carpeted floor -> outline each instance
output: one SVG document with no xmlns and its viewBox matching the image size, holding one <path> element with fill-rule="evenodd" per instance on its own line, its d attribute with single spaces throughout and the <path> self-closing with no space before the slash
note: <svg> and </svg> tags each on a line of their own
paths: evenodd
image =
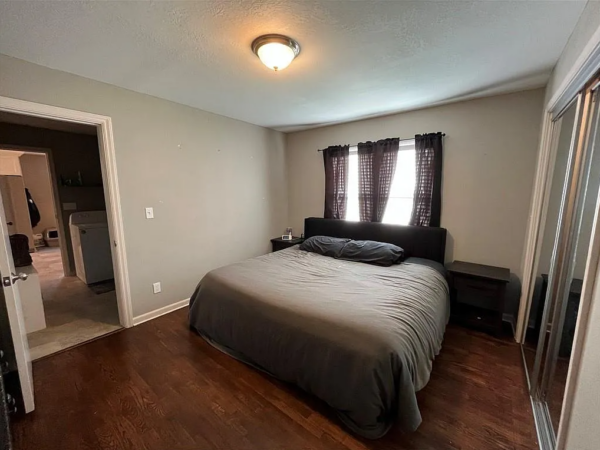
<svg viewBox="0 0 600 450">
<path fill-rule="evenodd" d="M 61 350 L 77 345 L 121 328 L 119 320 L 116 294 L 114 290 L 98 294 L 76 277 L 64 277 L 60 248 L 45 247 L 32 254 L 33 264 L 39 274 L 47 326 L 47 328 L 33 333 L 28 334 L 28 339 L 32 361 Z"/>
</svg>

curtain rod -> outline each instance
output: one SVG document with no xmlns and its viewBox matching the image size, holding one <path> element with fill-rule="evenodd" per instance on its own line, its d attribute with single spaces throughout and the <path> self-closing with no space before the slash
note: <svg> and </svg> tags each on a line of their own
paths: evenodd
<svg viewBox="0 0 600 450">
<path fill-rule="evenodd" d="M 414 140 L 414 138 L 406 138 L 404 139 L 399 139 L 400 142 Z M 359 144 L 355 144 L 353 145 L 348 145 L 351 147 L 355 147 Z M 316 151 L 321 152 L 325 149 L 319 149 Z M 446 134 L 444 133 L 442 133 L 442 137 L 446 136 Z"/>
</svg>

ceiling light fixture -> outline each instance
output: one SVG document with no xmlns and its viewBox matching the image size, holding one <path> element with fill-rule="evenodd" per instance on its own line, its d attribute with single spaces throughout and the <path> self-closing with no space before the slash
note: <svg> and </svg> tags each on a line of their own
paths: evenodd
<svg viewBox="0 0 600 450">
<path fill-rule="evenodd" d="M 296 41 L 286 36 L 277 34 L 269 34 L 260 36 L 253 41 L 252 46 L 252 50 L 259 58 L 264 65 L 275 71 L 282 70 L 288 66 L 300 52 L 300 46 Z"/>
</svg>

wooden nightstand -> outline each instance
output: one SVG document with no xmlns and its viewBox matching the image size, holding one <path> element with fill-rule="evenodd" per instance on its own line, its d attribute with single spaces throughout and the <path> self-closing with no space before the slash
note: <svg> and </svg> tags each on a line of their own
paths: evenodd
<svg viewBox="0 0 600 450">
<path fill-rule="evenodd" d="M 455 261 L 447 266 L 450 280 L 451 296 L 451 316 L 453 321 L 499 335 L 502 331 L 502 318 L 504 311 L 506 285 L 510 279 L 510 270 L 506 268 L 495 267 L 459 261 Z"/>
<path fill-rule="evenodd" d="M 292 240 L 283 240 L 281 237 L 277 238 L 271 239 L 272 247 L 272 251 L 274 252 L 288 248 L 301 243 L 305 240 L 299 237 L 293 237 Z"/>
</svg>

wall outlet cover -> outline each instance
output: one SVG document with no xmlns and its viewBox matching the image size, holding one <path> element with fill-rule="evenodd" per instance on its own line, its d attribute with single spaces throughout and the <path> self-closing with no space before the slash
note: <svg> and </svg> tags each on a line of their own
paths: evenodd
<svg viewBox="0 0 600 450">
<path fill-rule="evenodd" d="M 153 284 L 153 293 L 156 294 L 161 292 L 161 284 L 160 282 L 156 282 L 154 283 Z"/>
</svg>

